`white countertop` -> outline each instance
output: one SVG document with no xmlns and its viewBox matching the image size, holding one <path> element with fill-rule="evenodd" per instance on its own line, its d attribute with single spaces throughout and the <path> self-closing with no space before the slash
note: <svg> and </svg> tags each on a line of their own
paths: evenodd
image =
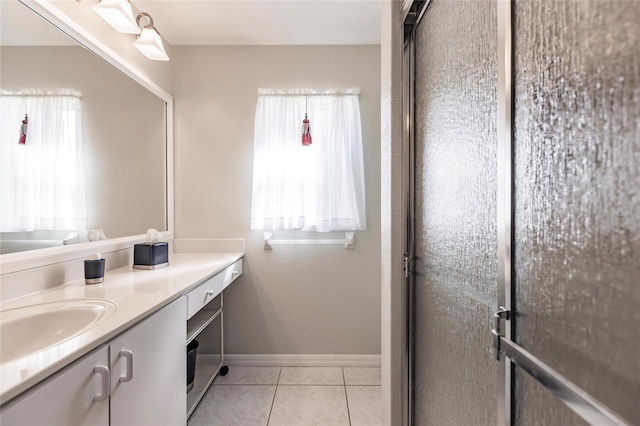
<svg viewBox="0 0 640 426">
<path fill-rule="evenodd" d="M 173 301 L 245 255 L 241 253 L 220 254 L 216 253 L 171 253 L 170 266 L 155 270 L 142 270 L 134 269 L 130 266 L 106 272 L 103 284 L 85 285 L 84 279 L 73 281 L 57 287 L 6 301 L 0 304 L 0 311 L 36 304 L 82 299 L 105 299 L 117 304 L 117 311 L 111 316 L 100 320 L 88 330 L 60 344 L 28 356 L 0 363 L 0 403 L 5 403 L 62 368 L 115 337 L 159 309 Z"/>
</svg>

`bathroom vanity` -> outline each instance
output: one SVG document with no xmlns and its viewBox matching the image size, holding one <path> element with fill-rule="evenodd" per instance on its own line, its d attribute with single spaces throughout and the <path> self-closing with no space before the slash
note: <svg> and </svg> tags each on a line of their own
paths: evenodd
<svg viewBox="0 0 640 426">
<path fill-rule="evenodd" d="M 0 420 L 3 425 L 74 424 L 107 425 L 136 424 L 172 425 L 185 423 L 187 414 L 191 412 L 222 367 L 224 360 L 222 348 L 223 290 L 242 273 L 242 254 L 183 254 L 172 254 L 169 267 L 151 271 L 134 270 L 130 266 L 108 272 L 103 284 L 88 286 L 81 280 L 4 302 L 0 305 L 3 313 L 40 306 L 50 306 L 61 315 L 72 313 L 83 303 L 98 305 L 99 300 L 114 307 L 99 313 L 96 319 L 76 334 L 54 345 L 29 353 L 14 355 L 1 364 Z M 186 354 L 185 343 L 193 339 L 204 329 L 215 325 L 219 341 L 208 345 L 220 348 L 219 353 L 207 356 L 207 361 L 201 365 L 196 385 L 189 395 L 189 407 L 186 394 Z M 32 338 L 44 338 L 40 333 L 31 333 Z"/>
<path fill-rule="evenodd" d="M 155 270 L 135 270 L 128 266 L 108 271 L 102 284 L 88 285 L 80 277 L 83 259 L 91 252 L 101 252 L 107 259 L 107 268 L 131 264 L 132 246 L 142 241 L 140 233 L 152 226 L 162 231 L 165 239 L 173 239 L 174 233 L 173 96 L 167 91 L 171 78 L 169 64 L 149 63 L 129 54 L 129 42 L 122 48 L 122 37 L 104 37 L 94 32 L 96 15 L 82 11 L 91 9 L 90 3 L 52 4 L 45 0 L 23 0 L 2 4 L 3 15 L 21 23 L 17 36 L 36 34 L 60 40 L 60 49 L 46 44 L 36 50 L 31 41 L 26 49 L 16 46 L 3 47 L 3 56 L 16 55 L 16 61 L 3 61 L 3 88 L 19 91 L 26 85 L 35 89 L 50 86 L 49 80 L 58 74 L 64 87 L 75 88 L 83 97 L 82 127 L 92 136 L 84 138 L 86 152 L 97 152 L 83 168 L 96 173 L 86 180 L 97 186 L 87 189 L 87 212 L 92 214 L 87 226 L 104 228 L 111 239 L 0 255 L 1 296 L 0 309 L 0 424 L 94 425 L 121 424 L 183 424 L 223 366 L 223 290 L 242 273 L 243 248 L 215 245 L 215 249 L 176 250 L 185 253 L 170 253 L 169 267 Z M 186 344 L 205 329 L 207 338 L 199 338 L 203 362 L 198 361 L 194 390 L 186 394 Z M 25 63 L 27 53 L 32 60 L 30 69 L 47 71 L 30 73 L 31 80 L 15 66 L 14 87 L 11 83 L 9 64 Z M 83 46 L 70 46 L 59 28 Z M 74 60 L 55 62 L 48 59 L 73 56 Z M 136 122 L 130 120 L 130 110 L 136 110 Z M 65 48 L 65 55 L 54 52 Z"/>
<path fill-rule="evenodd" d="M 187 294 L 188 307 L 187 312 L 188 317 L 187 328 L 187 345 L 207 329 L 211 329 L 213 338 L 206 342 L 209 348 L 206 355 L 202 356 L 202 360 L 196 363 L 194 385 L 188 394 L 187 403 L 187 418 L 191 415 L 218 373 L 225 375 L 229 369 L 224 364 L 223 297 L 223 290 L 242 273 L 244 260 L 240 259 L 235 262 L 194 289 Z"/>
</svg>

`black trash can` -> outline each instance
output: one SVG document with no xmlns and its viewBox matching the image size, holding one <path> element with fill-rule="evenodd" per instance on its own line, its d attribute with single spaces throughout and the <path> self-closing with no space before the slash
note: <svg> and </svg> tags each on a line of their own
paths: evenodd
<svg viewBox="0 0 640 426">
<path fill-rule="evenodd" d="M 192 340 L 187 346 L 187 393 L 193 389 L 194 385 L 195 372 L 197 351 L 199 344 L 197 340 Z"/>
</svg>

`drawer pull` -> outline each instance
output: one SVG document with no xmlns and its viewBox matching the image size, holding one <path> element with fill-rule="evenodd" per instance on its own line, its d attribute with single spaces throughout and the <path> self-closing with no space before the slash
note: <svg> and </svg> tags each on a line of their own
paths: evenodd
<svg viewBox="0 0 640 426">
<path fill-rule="evenodd" d="M 206 294 L 208 297 L 209 295 L 209 297 L 214 295 L 214 291 L 212 290 L 208 290 Z"/>
<path fill-rule="evenodd" d="M 109 396 L 110 392 L 111 385 L 110 378 L 110 372 L 109 368 L 105 366 L 99 365 L 94 368 L 94 374 L 101 374 L 101 394 L 94 396 L 94 402 L 99 402 L 107 400 Z"/>
<path fill-rule="evenodd" d="M 233 277 L 237 276 L 239 273 L 237 270 L 234 270 L 232 274 Z"/>
<path fill-rule="evenodd" d="M 127 362 L 127 367 L 126 374 L 124 377 L 120 377 L 119 381 L 122 382 L 128 382 L 132 380 L 133 376 L 133 353 L 129 350 L 124 350 L 120 351 L 119 356 L 125 358 Z"/>
</svg>

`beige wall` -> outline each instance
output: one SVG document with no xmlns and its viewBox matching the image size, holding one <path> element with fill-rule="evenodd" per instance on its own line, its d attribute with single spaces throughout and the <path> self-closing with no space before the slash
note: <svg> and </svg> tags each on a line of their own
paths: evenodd
<svg viewBox="0 0 640 426">
<path fill-rule="evenodd" d="M 236 354 L 380 354 L 380 76 L 380 46 L 305 46 L 185 47 L 173 46 L 173 91 L 176 109 L 176 237 L 181 238 L 246 238 L 245 272 L 225 293 L 225 352 Z M 274 246 L 273 251 L 263 251 L 262 232 L 250 230 L 253 142 L 253 131 L 258 88 L 316 88 L 317 89 L 359 87 L 364 149 L 368 231 L 356 232 L 356 249 L 347 250 L 339 246 Z"/>
<path fill-rule="evenodd" d="M 13 91 L 28 89 L 46 90 L 71 89 L 81 93 L 83 142 L 85 168 L 88 222 L 87 228 L 103 228 L 109 238 L 143 233 L 149 228 L 165 229 L 165 151 L 164 102 L 101 59 L 81 47 L 1 47 L 0 52 L 2 59 L 0 71 L 3 89 Z"/>
</svg>

